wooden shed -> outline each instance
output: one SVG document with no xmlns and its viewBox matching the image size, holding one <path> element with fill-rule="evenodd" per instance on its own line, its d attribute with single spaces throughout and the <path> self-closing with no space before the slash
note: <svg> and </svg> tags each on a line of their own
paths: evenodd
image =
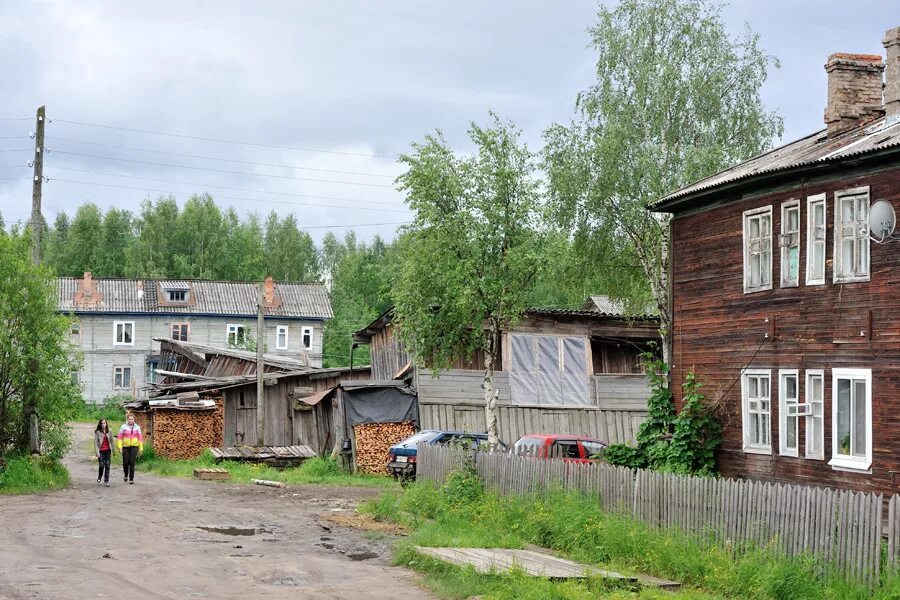
<svg viewBox="0 0 900 600">
<path fill-rule="evenodd" d="M 224 400 L 221 395 L 213 393 L 186 393 L 149 400 L 145 399 L 126 404 L 126 408 L 135 416 L 135 422 L 140 425 L 145 437 L 144 443 L 145 447 L 151 447 L 156 455 L 171 460 L 176 460 L 196 458 L 207 448 L 220 446 L 223 440 Z"/>
</svg>

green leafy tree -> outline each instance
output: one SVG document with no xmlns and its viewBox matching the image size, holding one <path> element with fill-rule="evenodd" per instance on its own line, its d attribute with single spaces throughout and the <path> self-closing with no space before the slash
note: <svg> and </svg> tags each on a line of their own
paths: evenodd
<svg viewBox="0 0 900 600">
<path fill-rule="evenodd" d="M 98 260 L 95 268 L 97 277 L 123 277 L 125 273 L 126 253 L 133 241 L 134 236 L 132 226 L 133 217 L 129 211 L 122 209 L 110 208 L 103 217 L 101 245 L 98 249 Z"/>
<path fill-rule="evenodd" d="M 79 269 L 95 271 L 100 264 L 103 237 L 102 230 L 102 214 L 99 208 L 93 203 L 86 203 L 79 207 L 69 227 L 69 236 L 65 254 L 65 262 L 68 272 L 65 274 L 74 276 L 80 274 L 74 270 Z"/>
<path fill-rule="evenodd" d="M 669 225 L 667 218 L 649 213 L 645 207 L 671 191 L 767 149 L 783 131 L 782 120 L 763 106 L 760 90 L 774 61 L 759 48 L 759 37 L 748 28 L 739 36 L 730 35 L 722 20 L 721 5 L 711 0 L 623 0 L 613 9 L 600 6 L 597 24 L 590 30 L 591 44 L 597 52 L 596 82 L 578 96 L 575 121 L 569 125 L 557 125 L 546 131 L 546 162 L 555 212 L 560 223 L 602 246 L 627 247 L 639 264 L 660 315 L 664 358 L 669 365 L 670 316 L 668 303 Z"/>
<path fill-rule="evenodd" d="M 440 133 L 427 136 L 423 144 L 413 144 L 413 152 L 399 158 L 408 168 L 398 181 L 416 217 L 406 231 L 398 278 L 392 291 L 399 330 L 417 363 L 441 369 L 459 356 L 471 356 L 480 349 L 484 357 L 484 387 L 488 437 L 492 447 L 498 443 L 497 402 L 499 395 L 492 380 L 500 346 L 501 327 L 520 318 L 538 271 L 545 233 L 543 209 L 533 156 L 519 141 L 519 130 L 495 117 L 489 128 L 471 124 L 468 134 L 476 148 L 472 157 L 455 156 Z"/>
<path fill-rule="evenodd" d="M 26 392 L 34 401 L 44 451 L 59 458 L 67 446 L 66 419 L 80 403 L 80 393 L 70 374 L 79 366 L 72 356 L 68 339 L 69 318 L 57 314 L 55 282 L 49 267 L 32 265 L 29 235 L 17 237 L 0 236 L 0 320 L 0 454 L 12 451 L 28 452 L 29 429 L 32 419 L 22 400 Z"/>
<path fill-rule="evenodd" d="M 219 208 L 209 194 L 193 195 L 185 204 L 178 218 L 175 249 L 175 270 L 179 277 L 198 279 L 211 279 L 216 275 L 222 255 L 225 251 L 222 245 L 222 215 Z"/>
<path fill-rule="evenodd" d="M 178 251 L 176 230 L 179 220 L 179 210 L 174 197 L 161 196 L 154 202 L 148 200 L 142 203 L 140 215 L 135 224 L 137 235 L 127 254 L 126 273 L 128 277 L 178 277 L 174 258 Z"/>
<path fill-rule="evenodd" d="M 298 282 L 317 280 L 319 275 L 318 259 L 314 243 L 308 233 L 300 230 L 295 216 L 291 214 L 281 219 L 273 210 L 266 221 L 265 234 L 266 268 L 267 273 L 277 280 Z"/>
<path fill-rule="evenodd" d="M 62 211 L 57 214 L 55 219 L 53 228 L 48 231 L 48 235 L 47 250 L 44 262 L 50 266 L 57 275 L 72 275 L 72 269 L 66 264 L 70 222 L 66 213 Z"/>
</svg>

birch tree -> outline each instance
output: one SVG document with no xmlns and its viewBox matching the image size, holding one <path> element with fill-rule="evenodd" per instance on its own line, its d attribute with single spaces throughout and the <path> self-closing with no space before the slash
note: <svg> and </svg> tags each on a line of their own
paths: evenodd
<svg viewBox="0 0 900 600">
<path fill-rule="evenodd" d="M 545 234 L 543 209 L 533 156 L 520 142 L 518 129 L 496 117 L 488 128 L 472 124 L 468 133 L 476 149 L 471 156 L 456 156 L 440 133 L 427 136 L 422 144 L 413 144 L 413 151 L 399 159 L 408 169 L 399 179 L 399 186 L 416 217 L 399 242 L 402 259 L 392 293 L 401 338 L 405 341 L 416 363 L 437 370 L 448 367 L 455 359 L 482 353 L 484 373 L 483 386 L 489 445 L 496 446 L 499 440 L 497 417 L 498 392 L 492 381 L 500 348 L 502 327 L 521 317 L 528 294 L 541 264 L 541 245 Z"/>
<path fill-rule="evenodd" d="M 600 243 L 631 248 L 639 263 L 660 316 L 664 358 L 669 365 L 670 322 L 668 267 L 669 219 L 647 211 L 646 206 L 672 191 L 768 149 L 783 131 L 781 118 L 764 107 L 760 93 L 770 67 L 778 63 L 760 49 L 758 36 L 747 26 L 739 36 L 729 33 L 722 20 L 721 4 L 708 0 L 622 0 L 613 10 L 600 6 L 597 24 L 589 30 L 591 45 L 597 51 L 596 82 L 577 97 L 575 118 L 571 124 L 552 126 L 545 134 L 545 156 L 554 211 L 560 223 Z"/>
</svg>

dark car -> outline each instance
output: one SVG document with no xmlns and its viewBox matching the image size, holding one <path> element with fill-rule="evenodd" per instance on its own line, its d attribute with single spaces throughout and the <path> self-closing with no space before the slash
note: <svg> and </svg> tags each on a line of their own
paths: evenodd
<svg viewBox="0 0 900 600">
<path fill-rule="evenodd" d="M 487 445 L 488 437 L 486 433 L 477 433 L 453 431 L 423 430 L 410 437 L 390 447 L 388 469 L 396 479 L 407 479 L 415 477 L 417 448 L 417 444 L 453 444 L 457 444 L 477 448 Z M 508 446 L 500 441 L 500 448 L 508 451 Z"/>
<path fill-rule="evenodd" d="M 608 444 L 598 439 L 582 435 L 554 434 L 530 434 L 522 437 L 515 443 L 513 452 L 527 454 L 541 459 L 556 458 L 577 462 L 585 462 L 598 459 Z"/>
</svg>

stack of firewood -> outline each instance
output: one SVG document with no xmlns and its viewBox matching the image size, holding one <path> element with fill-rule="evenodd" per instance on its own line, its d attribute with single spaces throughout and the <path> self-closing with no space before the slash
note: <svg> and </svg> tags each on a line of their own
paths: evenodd
<svg viewBox="0 0 900 600">
<path fill-rule="evenodd" d="M 218 399 L 216 410 L 191 410 L 157 409 L 153 410 L 153 447 L 156 454 L 162 457 L 173 460 L 196 458 L 207 448 L 221 446 L 223 442 L 224 420 L 224 412 Z"/>
<path fill-rule="evenodd" d="M 357 472 L 376 474 L 387 474 L 388 451 L 391 446 L 409 437 L 415 433 L 415 426 L 411 423 L 385 423 L 359 424 L 354 427 L 356 442 L 356 466 Z"/>
</svg>

